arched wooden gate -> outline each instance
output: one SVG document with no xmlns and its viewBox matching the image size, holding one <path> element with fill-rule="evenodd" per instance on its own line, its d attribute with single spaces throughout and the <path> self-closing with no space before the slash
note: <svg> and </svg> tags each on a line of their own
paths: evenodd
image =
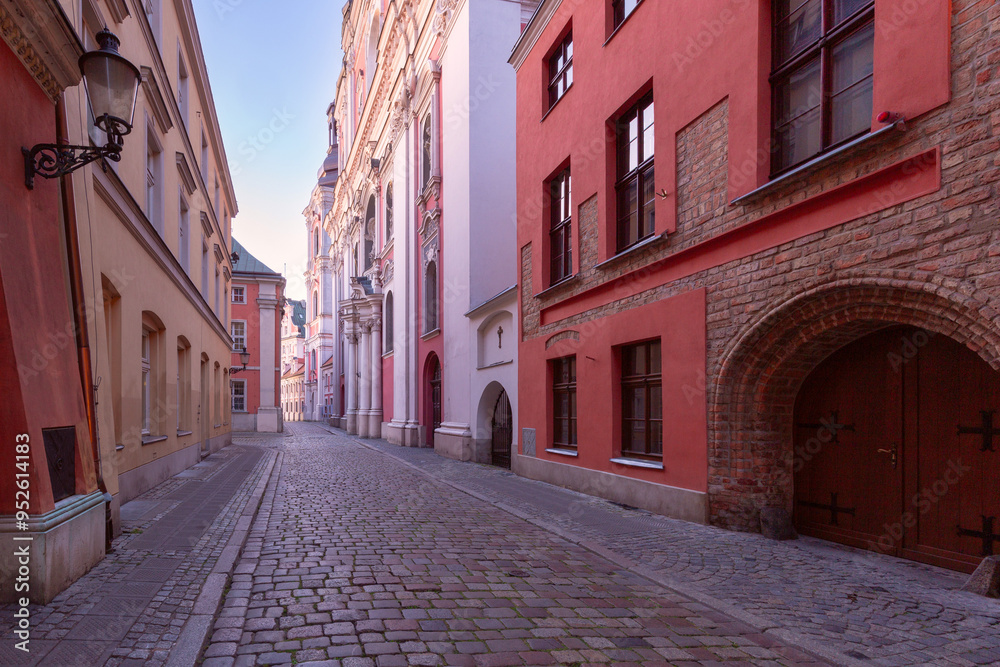
<svg viewBox="0 0 1000 667">
<path fill-rule="evenodd" d="M 492 420 L 491 453 L 491 460 L 493 465 L 509 469 L 511 468 L 511 458 L 513 429 L 512 410 L 508 397 L 505 390 L 501 390 L 500 394 L 494 406 Z"/>
</svg>

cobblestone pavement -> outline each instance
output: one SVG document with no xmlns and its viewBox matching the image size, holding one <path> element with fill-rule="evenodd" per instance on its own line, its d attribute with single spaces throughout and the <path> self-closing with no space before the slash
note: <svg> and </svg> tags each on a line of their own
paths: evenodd
<svg viewBox="0 0 1000 667">
<path fill-rule="evenodd" d="M 242 443 L 221 450 L 122 507 L 122 534 L 114 542 L 114 551 L 46 606 L 30 606 L 32 630 L 29 654 L 13 648 L 13 605 L 0 606 L 0 665 L 43 665 L 47 667 L 147 665 L 153 667 L 165 664 L 181 638 L 197 601 L 235 530 L 238 518 L 251 500 L 253 491 L 276 459 L 278 438 L 246 438 Z"/>
<path fill-rule="evenodd" d="M 204 656 L 204 667 L 298 663 L 317 663 L 347 667 L 426 665 L 614 664 L 619 665 L 817 665 L 816 659 L 696 601 L 658 585 L 586 549 L 445 484 L 352 439 L 302 423 L 285 425 L 293 437 L 283 440 L 280 473 L 272 477 L 238 563 Z"/>
<path fill-rule="evenodd" d="M 1000 602 L 958 591 L 966 575 L 809 538 L 777 543 L 755 534 L 738 533 L 662 517 L 524 478 L 489 466 L 447 460 L 426 449 L 401 448 L 379 440 L 364 440 L 363 445 L 401 460 L 432 476 L 591 549 L 632 565 L 632 569 L 791 644 L 805 647 L 834 663 L 864 665 L 1000 665 Z"/>
</svg>

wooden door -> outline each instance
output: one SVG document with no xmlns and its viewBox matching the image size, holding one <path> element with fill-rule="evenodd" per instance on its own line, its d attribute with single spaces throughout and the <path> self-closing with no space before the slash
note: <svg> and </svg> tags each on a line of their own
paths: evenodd
<svg viewBox="0 0 1000 667">
<path fill-rule="evenodd" d="M 890 525 L 900 516 L 902 503 L 902 479 L 901 452 L 903 429 L 902 377 L 891 368 L 889 354 L 895 337 L 892 332 L 880 332 L 844 347 L 818 366 L 807 378 L 799 393 L 794 412 L 795 523 L 800 532 L 862 548 L 880 548 L 884 552 L 899 555 L 899 540 L 880 540 Z"/>
<path fill-rule="evenodd" d="M 968 348 L 947 337 L 911 327 L 890 327 L 846 346 L 829 357 L 808 376 L 799 393 L 794 411 L 795 521 L 801 533 L 971 573 L 985 555 L 1000 553 L 1000 375 Z"/>
<path fill-rule="evenodd" d="M 906 446 L 915 453 L 906 460 L 906 483 L 907 511 L 917 516 L 916 524 L 906 533 L 904 555 L 909 558 L 964 571 L 973 571 L 983 556 L 1000 553 L 1000 376 L 974 352 L 946 336 L 914 332 L 923 343 L 913 361 L 906 365 L 908 408 L 912 402 L 916 415 L 907 422 L 914 424 Z"/>
</svg>

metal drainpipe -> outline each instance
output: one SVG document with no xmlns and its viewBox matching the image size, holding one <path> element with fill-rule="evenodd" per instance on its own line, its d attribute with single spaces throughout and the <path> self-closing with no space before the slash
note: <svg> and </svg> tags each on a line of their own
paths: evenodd
<svg viewBox="0 0 1000 667">
<path fill-rule="evenodd" d="M 108 492 L 103 475 L 98 439 L 96 406 L 86 310 L 77 226 L 76 209 L 72 184 L 69 176 L 65 175 L 60 178 L 65 233 L 69 266 L 69 276 L 78 351 L 81 380 L 98 487 L 102 493 L 105 504 L 106 526 L 106 552 L 112 551 L 113 527 L 111 509 L 112 495 Z M 60 94 L 56 102 L 56 128 L 57 144 L 68 144 L 68 128 L 65 109 L 64 95 Z"/>
</svg>

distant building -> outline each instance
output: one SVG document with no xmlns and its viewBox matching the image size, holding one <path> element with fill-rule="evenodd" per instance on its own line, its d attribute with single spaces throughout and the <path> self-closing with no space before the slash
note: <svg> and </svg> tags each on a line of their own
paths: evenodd
<svg viewBox="0 0 1000 667">
<path fill-rule="evenodd" d="M 305 408 L 305 381 L 303 360 L 298 358 L 293 360 L 291 364 L 281 378 L 283 411 L 285 421 L 303 421 Z"/>
<path fill-rule="evenodd" d="M 320 364 L 334 353 L 337 323 L 335 317 L 336 302 L 333 287 L 334 260 L 330 253 L 331 245 L 330 236 L 323 223 L 333 204 L 334 189 L 338 176 L 337 153 L 335 136 L 323 164 L 319 170 L 317 182 L 312 192 L 309 204 L 303 212 L 307 236 L 307 269 L 304 275 L 306 287 L 306 325 L 304 360 L 305 388 L 305 419 L 312 421 L 324 420 L 328 418 L 320 376 Z"/>
<path fill-rule="evenodd" d="M 515 190 L 515 74 L 506 62 L 511 48 L 538 3 L 534 1 L 479 0 L 442 3 L 422 0 L 405 5 L 364 0 L 345 4 L 341 38 L 346 60 L 329 115 L 330 150 L 340 154 L 334 202 L 322 223 L 330 235 L 339 331 L 333 376 L 345 378 L 344 399 L 333 398 L 341 427 L 365 437 L 384 437 L 398 445 L 431 447 L 444 456 L 509 466 L 517 400 L 516 354 L 518 337 Z"/>
<path fill-rule="evenodd" d="M 0 87 L 5 93 L 0 109 L 0 200 L 0 409 L 0 440 L 9 455 L 0 462 L 0 511 L 13 531 L 16 436 L 28 434 L 33 477 L 28 525 L 33 538 L 31 600 L 45 603 L 103 558 L 106 533 L 120 532 L 119 506 L 231 442 L 229 371 L 232 345 L 229 332 L 230 228 L 237 206 L 191 1 L 130 3 L 93 1 L 78 3 L 15 0 L 0 6 Z M 26 187 L 21 148 L 56 142 L 59 133 L 72 145 L 105 145 L 106 138 L 91 118 L 78 64 L 80 54 L 99 48 L 95 37 L 105 26 L 121 40 L 120 54 L 140 69 L 141 79 L 131 132 L 125 136 L 120 162 L 94 161 L 59 181 L 36 176 L 31 190 Z M 16 567 L 10 542 L 0 540 L 0 600 L 9 600 L 15 590 L 8 584 Z"/>
<path fill-rule="evenodd" d="M 281 352 L 280 335 L 283 294 L 285 279 L 258 260 L 233 238 L 233 250 L 237 258 L 233 271 L 231 290 L 232 309 L 230 327 L 233 344 L 231 383 L 232 421 L 234 431 L 281 432 L 283 420 L 280 399 Z M 246 370 L 242 370 L 240 354 L 245 347 L 250 356 Z"/>
<path fill-rule="evenodd" d="M 294 360 L 303 358 L 304 354 L 305 322 L 305 301 L 286 299 L 281 320 L 281 351 L 280 366 L 282 374 L 286 372 Z"/>
</svg>

